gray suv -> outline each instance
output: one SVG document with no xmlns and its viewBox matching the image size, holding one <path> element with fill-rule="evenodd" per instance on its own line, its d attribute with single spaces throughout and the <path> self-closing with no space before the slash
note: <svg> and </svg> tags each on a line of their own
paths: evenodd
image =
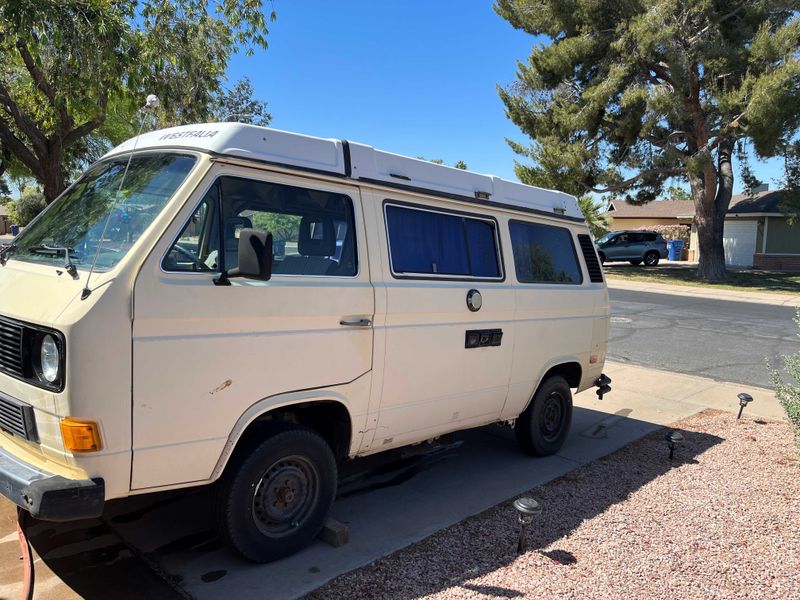
<svg viewBox="0 0 800 600">
<path fill-rule="evenodd" d="M 668 254 L 666 242 L 662 235 L 655 232 L 641 231 L 615 231 L 607 234 L 596 241 L 597 248 L 601 263 L 613 261 L 628 261 L 635 266 L 643 263 L 647 266 L 656 266 L 661 258 L 667 258 Z"/>
</svg>

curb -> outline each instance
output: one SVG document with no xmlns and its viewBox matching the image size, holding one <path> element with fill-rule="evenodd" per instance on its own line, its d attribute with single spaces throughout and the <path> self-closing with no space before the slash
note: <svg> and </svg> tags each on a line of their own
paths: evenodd
<svg viewBox="0 0 800 600">
<path fill-rule="evenodd" d="M 673 295 L 703 298 L 726 301 L 765 304 L 777 306 L 800 307 L 800 295 L 790 294 L 785 295 L 767 292 L 749 292 L 730 290 L 707 290 L 699 287 L 647 282 L 635 282 L 620 278 L 606 276 L 607 284 L 610 289 L 619 289 Z"/>
</svg>

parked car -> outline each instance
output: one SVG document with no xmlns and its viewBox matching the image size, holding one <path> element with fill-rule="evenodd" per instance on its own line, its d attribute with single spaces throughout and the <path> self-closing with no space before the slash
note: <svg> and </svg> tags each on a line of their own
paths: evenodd
<svg viewBox="0 0 800 600">
<path fill-rule="evenodd" d="M 620 231 L 610 232 L 596 241 L 597 248 L 601 263 L 619 261 L 627 261 L 634 265 L 656 266 L 660 259 L 666 259 L 668 255 L 667 244 L 662 235 L 656 232 L 642 231 Z"/>
<path fill-rule="evenodd" d="M 376 150 L 369 146 L 234 123 L 215 123 L 148 132 L 113 149 L 42 213 L 0 254 L 0 493 L 39 519 L 64 521 L 100 516 L 106 501 L 137 494 L 209 484 L 216 486 L 216 527 L 228 546 L 251 561 L 265 562 L 290 554 L 315 539 L 334 500 L 340 461 L 428 440 L 453 431 L 499 422 L 512 426 L 522 450 L 532 455 L 551 455 L 562 447 L 572 422 L 572 392 L 598 387 L 598 395 L 609 392 L 609 379 L 602 374 L 608 339 L 609 299 L 598 257 L 576 200 L 571 196 Z M 281 232 L 279 245 L 265 227 Z"/>
</svg>

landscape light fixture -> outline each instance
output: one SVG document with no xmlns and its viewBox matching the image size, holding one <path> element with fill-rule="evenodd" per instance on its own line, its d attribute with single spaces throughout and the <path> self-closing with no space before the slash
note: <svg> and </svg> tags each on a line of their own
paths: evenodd
<svg viewBox="0 0 800 600">
<path fill-rule="evenodd" d="M 665 438 L 669 445 L 670 451 L 669 456 L 669 460 L 673 460 L 675 448 L 684 441 L 683 435 L 678 431 L 673 430 L 666 433 Z"/>
<path fill-rule="evenodd" d="M 752 395 L 742 392 L 737 395 L 739 402 L 740 406 L 738 415 L 737 419 L 738 421 L 741 417 L 744 409 L 749 403 L 753 401 Z"/>
<path fill-rule="evenodd" d="M 542 513 L 542 507 L 537 501 L 529 497 L 522 497 L 515 500 L 513 503 L 514 508 L 518 511 L 518 521 L 521 527 L 519 536 L 517 552 L 521 554 L 525 552 L 527 543 L 527 530 L 534 518 Z"/>
</svg>

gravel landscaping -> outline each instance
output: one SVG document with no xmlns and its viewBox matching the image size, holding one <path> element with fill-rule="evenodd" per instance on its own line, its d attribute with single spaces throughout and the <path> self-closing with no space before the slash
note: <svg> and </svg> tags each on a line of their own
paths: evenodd
<svg viewBox="0 0 800 600">
<path fill-rule="evenodd" d="M 530 528 L 527 553 L 516 555 L 518 527 L 511 503 L 502 504 L 363 568 L 341 576 L 307 597 L 311 599 L 395 598 L 800 598 L 800 470 L 789 424 L 768 422 L 716 411 L 707 411 L 673 425 L 686 437 L 672 463 L 662 429 L 610 455 L 529 492 L 545 509 Z"/>
</svg>

